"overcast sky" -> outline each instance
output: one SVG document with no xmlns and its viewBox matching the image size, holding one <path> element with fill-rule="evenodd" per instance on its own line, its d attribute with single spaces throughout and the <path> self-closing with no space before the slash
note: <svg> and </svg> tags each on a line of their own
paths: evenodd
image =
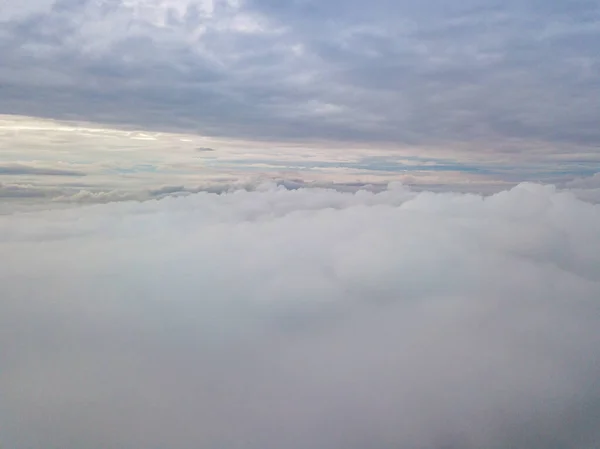
<svg viewBox="0 0 600 449">
<path fill-rule="evenodd" d="M 600 4 L 598 0 L 372 0 L 21 0 L 2 3 L 0 15 L 0 198 L 107 200 L 155 198 L 155 192 L 195 191 L 261 183 L 265 180 L 309 182 L 313 185 L 350 184 L 360 186 L 397 181 L 426 188 L 492 192 L 524 181 L 563 184 L 576 180 L 587 187 L 586 198 L 597 200 L 600 165 Z M 137 129 L 150 134 L 132 135 L 121 130 Z"/>
<path fill-rule="evenodd" d="M 600 0 L 0 0 L 0 446 L 14 449 L 598 449 L 600 429 Z"/>
<path fill-rule="evenodd" d="M 600 136 L 600 5 L 597 0 L 371 0 L 35 0 L 5 1 L 0 9 L 0 112 L 59 118 L 66 117 L 155 128 L 179 128 L 207 134 L 231 137 L 308 140 L 313 139 L 372 142 L 457 144 L 491 142 L 496 150 L 526 151 L 531 145 L 541 145 L 549 152 L 566 152 L 582 146 L 598 148 Z"/>
</svg>

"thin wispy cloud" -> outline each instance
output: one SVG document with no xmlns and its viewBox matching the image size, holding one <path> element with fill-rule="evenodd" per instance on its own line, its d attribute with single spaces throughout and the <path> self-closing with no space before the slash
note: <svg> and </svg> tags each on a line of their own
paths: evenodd
<svg viewBox="0 0 600 449">
<path fill-rule="evenodd" d="M 3 159 L 0 169 L 0 195 L 6 199 L 0 206 L 0 214 L 27 207 L 53 207 L 68 204 L 130 200 L 144 200 L 203 191 L 224 192 L 241 188 L 251 190 L 265 182 L 274 182 L 292 189 L 302 187 L 330 187 L 340 190 L 383 190 L 391 182 L 399 182 L 417 189 L 465 191 L 489 194 L 515 185 L 524 181 L 550 183 L 569 188 L 587 200 L 600 201 L 600 194 L 593 180 L 600 167 L 599 154 L 556 154 L 540 150 L 534 152 L 503 156 L 493 152 L 473 152 L 471 148 L 441 148 L 434 146 L 392 146 L 325 142 L 250 141 L 246 139 L 217 138 L 188 133 L 161 132 L 74 121 L 62 121 L 5 115 L 0 117 L 0 149 Z"/>
<path fill-rule="evenodd" d="M 0 175 L 12 175 L 16 176 L 23 175 L 50 176 L 84 176 L 84 173 L 72 170 L 65 170 L 54 168 L 44 168 L 28 166 L 23 164 L 11 164 L 9 165 L 0 165 Z"/>
</svg>

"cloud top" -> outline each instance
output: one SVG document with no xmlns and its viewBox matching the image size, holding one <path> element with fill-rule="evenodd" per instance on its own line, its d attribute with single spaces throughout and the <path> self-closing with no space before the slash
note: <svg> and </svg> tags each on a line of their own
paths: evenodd
<svg viewBox="0 0 600 449">
<path fill-rule="evenodd" d="M 487 197 L 472 194 L 413 192 L 396 183 L 384 191 L 347 193 L 324 189 L 287 190 L 273 185 L 223 195 L 204 193 L 141 203 L 131 202 L 0 216 L 0 251 L 9 263 L 1 266 L 0 345 L 2 352 L 0 426 L 4 444 L 35 449 L 51 447 L 188 448 L 312 449 L 400 447 L 426 449 L 505 447 L 592 449 L 599 439 L 600 311 L 599 207 L 548 186 L 527 184 Z"/>
</svg>

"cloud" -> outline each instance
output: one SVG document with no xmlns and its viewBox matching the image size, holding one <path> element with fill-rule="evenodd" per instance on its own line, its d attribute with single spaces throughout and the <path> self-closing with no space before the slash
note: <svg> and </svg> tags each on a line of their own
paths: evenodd
<svg viewBox="0 0 600 449">
<path fill-rule="evenodd" d="M 0 204 L 0 212 L 48 207 L 49 199 L 53 207 L 64 207 L 77 204 L 149 199 L 185 195 L 201 192 L 222 193 L 242 189 L 252 191 L 265 182 L 272 182 L 288 189 L 309 188 L 331 188 L 339 191 L 382 190 L 391 182 L 401 182 L 416 190 L 468 192 L 488 195 L 512 187 L 523 180 L 557 185 L 560 189 L 568 189 L 582 199 L 594 202 L 600 201 L 596 156 L 586 151 L 567 154 L 545 154 L 542 148 L 532 149 L 533 157 L 505 155 L 501 158 L 482 147 L 476 157 L 468 150 L 441 150 L 430 147 L 419 149 L 417 156 L 415 147 L 367 147 L 360 145 L 333 145 L 320 142 L 305 144 L 278 142 L 251 142 L 243 140 L 212 138 L 186 133 L 172 133 L 117 127 L 107 127 L 85 122 L 45 120 L 31 117 L 0 116 L 0 151 L 4 158 L 0 169 L 6 177 L 0 186 L 0 196 L 11 199 Z M 218 151 L 197 151 L 199 147 L 208 150 L 218 147 Z"/>
<path fill-rule="evenodd" d="M 46 190 L 34 187 L 30 185 L 16 184 L 10 184 L 0 183 L 0 198 L 46 198 L 48 193 Z"/>
<path fill-rule="evenodd" d="M 597 173 L 591 176 L 583 178 L 578 178 L 571 181 L 565 183 L 566 187 L 570 188 L 591 189 L 600 188 L 600 173 Z"/>
<path fill-rule="evenodd" d="M 526 179 L 555 181 L 555 163 L 550 157 L 518 167 L 484 156 L 476 160 L 460 152 L 421 151 L 418 157 L 413 154 L 414 148 L 380 148 L 320 143 L 303 144 L 284 142 L 251 142 L 244 140 L 213 138 L 187 133 L 161 132 L 123 127 L 109 127 L 87 122 L 50 120 L 24 116 L 0 115 L 0 152 L 3 156 L 3 163 L 10 173 L 3 184 L 27 186 L 31 194 L 34 188 L 40 199 L 35 205 L 34 196 L 28 196 L 27 205 L 45 207 L 48 198 L 56 202 L 105 202 L 132 199 L 143 200 L 183 192 L 220 192 L 243 188 L 251 190 L 263 182 L 271 181 L 291 187 L 329 187 L 346 190 L 369 186 L 385 186 L 390 182 L 401 182 L 424 188 L 451 188 L 479 192 L 491 192 L 514 185 L 516 181 Z M 561 164 L 562 178 L 574 179 L 591 169 L 577 162 Z M 218 151 L 197 151 L 198 148 L 218 148 Z M 81 174 L 81 179 L 71 176 L 56 176 L 60 174 Z M 15 190 L 3 192 L 15 199 Z M 24 206 L 13 201 L 10 206 Z"/>
<path fill-rule="evenodd" d="M 0 216 L 0 254 L 11 263 L 0 264 L 0 342 L 2 365 L 0 372 L 0 432 L 7 447 L 47 448 L 112 447 L 139 449 L 151 447 L 189 448 L 304 449 L 350 448 L 503 449 L 507 447 L 593 449 L 599 440 L 600 392 L 597 380 L 600 374 L 600 268 L 600 208 L 550 186 L 527 184 L 487 197 L 472 194 L 415 192 L 395 183 L 383 191 L 346 193 L 323 189 L 287 189 L 266 183 L 251 192 L 205 193 L 145 202 L 128 202 Z"/>
<path fill-rule="evenodd" d="M 596 203 L 600 203 L 600 173 L 595 173 L 594 175 L 575 179 L 564 183 L 564 187 L 575 193 L 580 198 L 584 200 Z"/>
<path fill-rule="evenodd" d="M 24 175 L 47 176 L 83 176 L 86 174 L 80 171 L 62 169 L 52 168 L 45 168 L 25 165 L 23 164 L 9 164 L 7 165 L 0 165 L 0 175 L 6 176 L 7 175 L 12 175 L 17 176 Z"/>
<path fill-rule="evenodd" d="M 2 57 L 0 99 L 4 112 L 60 118 L 74 118 L 165 129 L 176 128 L 219 136 L 287 140 L 325 139 L 347 141 L 450 145 L 469 142 L 485 142 L 499 152 L 511 149 L 517 154 L 528 152 L 528 146 L 541 143 L 547 153 L 573 152 L 575 148 L 595 148 L 599 142 L 598 119 L 600 11 L 596 1 L 557 1 L 435 0 L 416 4 L 411 0 L 339 1 L 274 2 L 270 0 L 214 1 L 172 0 L 51 1 L 27 2 L 27 6 L 6 8 L 0 14 L 0 50 Z"/>
</svg>

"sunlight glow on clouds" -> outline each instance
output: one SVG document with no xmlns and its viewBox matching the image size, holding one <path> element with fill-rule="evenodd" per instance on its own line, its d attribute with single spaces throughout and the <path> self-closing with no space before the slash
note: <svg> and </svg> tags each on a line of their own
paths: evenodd
<svg viewBox="0 0 600 449">
<path fill-rule="evenodd" d="M 570 187 L 579 195 L 593 201 L 600 201 L 599 190 L 593 185 L 594 175 L 600 168 L 600 157 L 594 153 L 543 154 L 543 149 L 532 148 L 531 155 L 499 154 L 482 149 L 474 154 L 470 148 L 442 148 L 425 146 L 340 144 L 317 140 L 305 143 L 299 143 L 216 138 L 187 133 L 160 132 L 132 127 L 109 127 L 91 123 L 72 121 L 57 121 L 18 116 L 0 116 L 0 199 L 0 213 L 31 207 L 55 207 L 73 203 L 152 199 L 166 195 L 205 191 L 218 192 L 242 188 L 253 189 L 263 182 L 270 181 L 293 188 L 302 187 L 331 187 L 343 190 L 371 189 L 382 190 L 390 182 L 400 182 L 418 189 L 464 191 L 487 194 L 511 187 L 522 181 L 553 183 L 559 186 Z"/>
</svg>

